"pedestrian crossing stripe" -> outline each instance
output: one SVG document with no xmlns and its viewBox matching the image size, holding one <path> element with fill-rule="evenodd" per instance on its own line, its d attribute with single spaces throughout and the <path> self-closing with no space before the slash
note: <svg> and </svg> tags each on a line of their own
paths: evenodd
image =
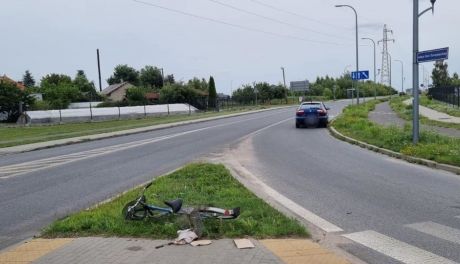
<svg viewBox="0 0 460 264">
<path fill-rule="evenodd" d="M 416 223 L 405 226 L 411 228 L 423 233 L 442 239 L 455 243 L 460 244 L 460 230 L 456 229 L 446 226 L 429 221 L 429 222 Z"/>
<path fill-rule="evenodd" d="M 441 263 L 446 264 L 459 264 L 455 262 L 443 257 L 395 239 L 371 230 L 343 235 L 345 237 L 353 241 L 399 261 L 408 264 L 437 264 Z"/>
</svg>

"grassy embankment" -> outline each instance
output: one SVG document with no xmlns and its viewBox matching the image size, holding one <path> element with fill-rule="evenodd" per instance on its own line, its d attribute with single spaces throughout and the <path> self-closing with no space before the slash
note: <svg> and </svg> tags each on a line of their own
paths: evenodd
<svg viewBox="0 0 460 264">
<path fill-rule="evenodd" d="M 0 148 L 54 140 L 82 136 L 118 131 L 149 126 L 197 119 L 211 117 L 220 116 L 248 111 L 268 108 L 273 106 L 248 106 L 246 107 L 237 107 L 219 112 L 213 112 L 199 113 L 191 115 L 175 115 L 143 118 L 139 119 L 130 119 L 94 122 L 74 123 L 49 125 L 31 126 L 26 127 L 18 126 L 0 126 Z"/>
<path fill-rule="evenodd" d="M 460 139 L 446 137 L 430 132 L 421 132 L 419 145 L 412 145 L 412 129 L 410 125 L 406 125 L 403 129 L 395 127 L 386 127 L 375 124 L 368 119 L 368 113 L 374 109 L 376 104 L 381 101 L 371 101 L 364 104 L 351 106 L 345 109 L 343 114 L 338 117 L 332 124 L 338 131 L 345 135 L 370 144 L 395 151 L 407 155 L 431 160 L 442 163 L 460 166 Z"/>
<path fill-rule="evenodd" d="M 294 237 L 307 237 L 309 232 L 295 220 L 288 218 L 254 195 L 233 178 L 229 172 L 223 165 L 203 164 L 191 164 L 169 175 L 156 179 L 146 194 L 148 202 L 161 206 L 163 201 L 182 197 L 185 206 L 202 205 L 212 205 L 217 207 L 228 208 L 241 207 L 241 215 L 236 219 L 220 221 L 215 219 L 208 219 L 204 221 L 205 230 L 203 234 L 207 237 L 212 238 L 249 236 L 259 238 Z M 177 230 L 189 227 L 185 217 L 173 216 L 156 219 L 149 219 L 142 221 L 125 221 L 121 214 L 123 206 L 138 195 L 141 188 L 137 188 L 109 202 L 92 209 L 85 210 L 71 215 L 55 222 L 43 231 L 43 237 L 107 236 L 136 237 L 142 237 L 158 239 L 175 238 Z M 156 193 L 160 198 L 151 196 Z"/>
</svg>

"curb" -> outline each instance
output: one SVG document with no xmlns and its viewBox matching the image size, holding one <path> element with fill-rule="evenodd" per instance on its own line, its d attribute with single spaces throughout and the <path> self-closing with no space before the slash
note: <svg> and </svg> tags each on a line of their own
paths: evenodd
<svg viewBox="0 0 460 264">
<path fill-rule="evenodd" d="M 413 163 L 426 166 L 432 168 L 438 169 L 450 172 L 455 174 L 460 175 L 460 167 L 455 166 L 436 162 L 429 160 L 414 157 L 405 155 L 397 152 L 382 148 L 360 141 L 344 135 L 337 131 L 333 126 L 329 126 L 328 129 L 332 135 L 336 138 L 349 143 L 383 154 Z"/>
<path fill-rule="evenodd" d="M 256 113 L 269 111 L 289 108 L 294 106 L 287 106 L 264 109 L 238 113 L 214 117 L 203 118 L 194 120 L 177 122 L 168 124 L 163 124 L 118 131 L 99 134 L 89 135 L 78 137 L 68 138 L 42 142 L 3 148 L 0 148 L 0 156 L 4 155 L 27 152 L 37 150 L 80 143 L 85 142 L 104 139 L 147 132 L 170 128 L 209 121 L 217 120 L 234 117 Z"/>
</svg>

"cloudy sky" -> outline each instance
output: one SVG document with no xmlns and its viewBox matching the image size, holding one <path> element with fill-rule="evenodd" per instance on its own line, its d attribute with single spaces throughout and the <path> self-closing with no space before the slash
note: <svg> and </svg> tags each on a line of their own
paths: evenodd
<svg viewBox="0 0 460 264">
<path fill-rule="evenodd" d="M 393 30 L 395 42 L 388 45 L 393 58 L 404 61 L 406 81 L 405 88 L 411 86 L 412 15 L 412 0 L 195 0 L 71 0 L 2 0 L 0 20 L 0 72 L 18 80 L 28 68 L 37 80 L 49 73 L 61 73 L 74 76 L 78 69 L 83 69 L 91 80 L 97 81 L 96 49 L 100 48 L 103 86 L 117 64 L 127 64 L 139 69 L 145 65 L 153 65 L 164 68 L 166 74 L 174 74 L 177 80 L 187 80 L 193 77 L 208 78 L 212 74 L 216 80 L 218 92 L 228 93 L 242 84 L 255 81 L 282 82 L 281 66 L 285 67 L 287 82 L 306 79 L 313 80 L 327 74 L 335 77 L 355 68 L 354 15 L 351 9 L 333 7 L 337 4 L 351 4 L 358 12 L 360 28 L 359 37 L 368 37 L 378 40 L 382 39 L 384 23 Z M 425 50 L 450 46 L 449 72 L 460 72 L 460 39 L 457 27 L 460 23 L 460 0 L 439 0 L 436 5 L 435 15 L 427 14 L 420 19 L 420 49 Z M 360 41 L 360 69 L 373 69 L 373 49 L 370 42 Z M 401 65 L 393 62 L 393 86 L 400 90 L 401 84 Z M 381 44 L 377 56 L 377 68 L 381 67 Z M 430 6 L 429 0 L 420 0 L 421 9 Z M 425 65 L 426 71 L 431 71 L 433 65 L 429 63 Z"/>
</svg>

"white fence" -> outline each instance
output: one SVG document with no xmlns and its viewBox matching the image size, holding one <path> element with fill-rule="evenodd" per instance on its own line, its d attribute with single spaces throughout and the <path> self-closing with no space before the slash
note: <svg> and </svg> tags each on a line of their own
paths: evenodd
<svg viewBox="0 0 460 264">
<path fill-rule="evenodd" d="M 157 116 L 173 114 L 191 114 L 199 111 L 194 107 L 187 104 L 170 104 L 168 105 L 148 105 L 144 106 L 122 107 L 91 108 L 77 109 L 54 110 L 40 111 L 27 111 L 28 120 L 31 124 L 50 123 L 58 123 L 62 122 L 66 123 L 77 122 L 111 120 L 118 119 L 139 118 L 145 116 Z"/>
</svg>

